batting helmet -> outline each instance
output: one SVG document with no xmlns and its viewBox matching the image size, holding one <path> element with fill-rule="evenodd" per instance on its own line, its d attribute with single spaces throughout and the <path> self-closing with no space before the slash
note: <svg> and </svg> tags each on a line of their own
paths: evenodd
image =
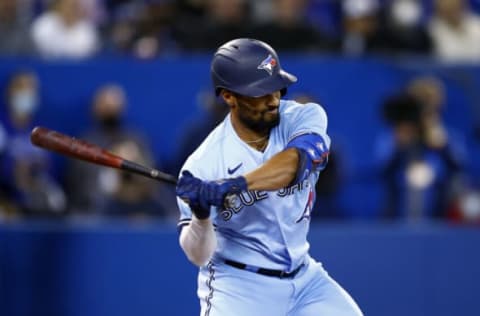
<svg viewBox="0 0 480 316">
<path fill-rule="evenodd" d="M 261 41 L 253 39 L 242 38 L 230 41 L 219 47 L 214 56 L 211 65 L 211 73 L 216 95 L 219 95 L 221 89 L 226 89 L 244 96 L 257 97 L 263 96 L 280 90 L 284 96 L 288 86 L 297 81 L 296 76 L 282 70 L 277 54 L 273 48 L 267 44 Z"/>
</svg>

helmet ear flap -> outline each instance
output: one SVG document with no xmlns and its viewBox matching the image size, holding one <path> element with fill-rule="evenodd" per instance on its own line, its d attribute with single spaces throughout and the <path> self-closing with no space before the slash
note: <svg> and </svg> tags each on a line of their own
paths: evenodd
<svg viewBox="0 0 480 316">
<path fill-rule="evenodd" d="M 287 91 L 287 88 L 284 88 L 280 90 L 281 95 L 282 97 L 286 95 Z"/>
</svg>

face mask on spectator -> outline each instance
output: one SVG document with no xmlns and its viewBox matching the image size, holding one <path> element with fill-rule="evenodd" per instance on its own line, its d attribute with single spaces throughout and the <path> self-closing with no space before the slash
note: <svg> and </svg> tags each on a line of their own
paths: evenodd
<svg viewBox="0 0 480 316">
<path fill-rule="evenodd" d="M 24 116 L 22 115 L 29 115 L 33 113 L 37 107 L 38 103 L 37 96 L 34 91 L 28 90 L 17 91 L 12 97 L 11 100 L 11 106 L 14 115 Z"/>
<path fill-rule="evenodd" d="M 122 123 L 122 118 L 116 115 L 110 115 L 102 117 L 99 120 L 102 127 L 108 129 L 115 129 L 119 127 Z"/>
</svg>

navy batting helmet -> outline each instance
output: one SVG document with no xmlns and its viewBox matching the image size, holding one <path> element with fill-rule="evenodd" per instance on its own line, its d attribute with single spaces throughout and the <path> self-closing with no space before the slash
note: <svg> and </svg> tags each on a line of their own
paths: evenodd
<svg viewBox="0 0 480 316">
<path fill-rule="evenodd" d="M 288 86 L 297 81 L 296 76 L 282 70 L 277 54 L 273 48 L 267 44 L 261 41 L 253 39 L 242 38 L 230 41 L 219 47 L 214 56 L 211 65 L 211 73 L 216 95 L 219 95 L 222 88 L 245 96 L 258 97 L 270 94 L 276 91 L 281 91 L 283 96 Z"/>
</svg>

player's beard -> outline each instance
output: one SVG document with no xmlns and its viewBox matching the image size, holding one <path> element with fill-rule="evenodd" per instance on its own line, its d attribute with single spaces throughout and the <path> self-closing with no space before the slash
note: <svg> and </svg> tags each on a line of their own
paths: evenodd
<svg viewBox="0 0 480 316">
<path fill-rule="evenodd" d="M 240 121 L 248 128 L 260 134 L 269 132 L 273 128 L 279 125 L 280 121 L 280 117 L 279 112 L 277 106 L 277 113 L 268 113 L 269 109 L 262 111 L 253 110 L 249 105 L 245 103 L 240 101 L 238 103 L 240 107 L 240 111 L 238 111 L 238 116 Z M 256 112 L 260 112 L 261 116 L 257 119 L 252 118 L 251 114 Z"/>
</svg>

